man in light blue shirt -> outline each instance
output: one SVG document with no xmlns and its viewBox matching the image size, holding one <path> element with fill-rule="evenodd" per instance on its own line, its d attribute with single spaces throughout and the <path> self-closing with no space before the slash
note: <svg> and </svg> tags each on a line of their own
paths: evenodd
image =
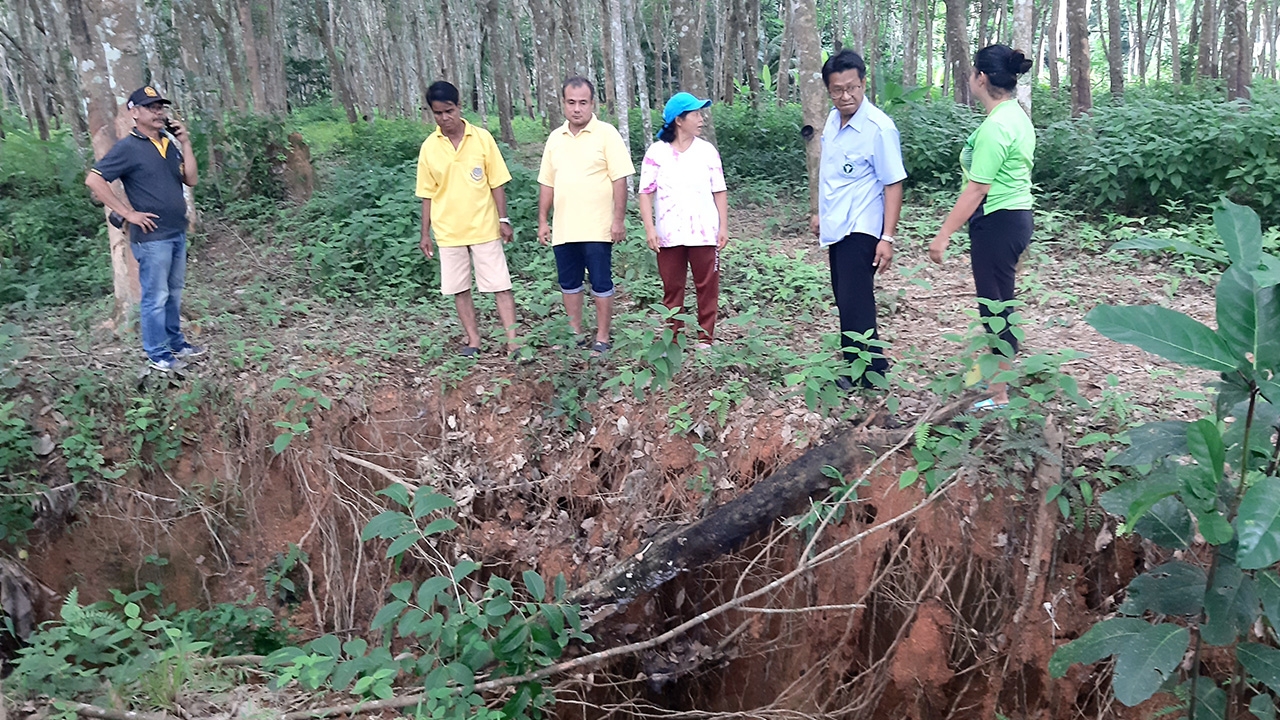
<svg viewBox="0 0 1280 720">
<path fill-rule="evenodd" d="M 849 49 L 829 57 L 822 69 L 823 80 L 834 106 L 823 129 L 819 182 L 819 213 L 811 219 L 811 230 L 819 237 L 821 246 L 828 248 L 832 285 L 838 309 L 845 359 L 858 366 L 859 349 L 875 354 L 869 366 L 853 376 L 865 387 L 881 385 L 889 364 L 879 349 L 850 338 L 851 333 L 877 339 L 874 274 L 887 268 L 893 256 L 893 243 L 902 203 L 904 170 L 898 132 L 892 119 L 865 99 L 866 65 L 861 57 Z M 840 386 L 846 390 L 853 386 L 849 380 L 841 377 Z"/>
</svg>

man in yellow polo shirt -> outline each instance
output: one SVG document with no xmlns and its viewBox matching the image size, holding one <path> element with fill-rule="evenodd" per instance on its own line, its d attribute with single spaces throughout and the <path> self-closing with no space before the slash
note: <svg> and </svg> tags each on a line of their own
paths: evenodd
<svg viewBox="0 0 1280 720">
<path fill-rule="evenodd" d="M 507 213 L 504 185 L 512 179 L 494 139 L 487 130 L 472 125 L 462 118 L 457 87 L 441 80 L 428 87 L 427 98 L 438 126 L 421 146 L 417 170 L 416 195 L 422 199 L 422 225 L 420 248 L 428 260 L 434 256 L 432 233 L 440 249 L 442 295 L 452 295 L 468 342 L 458 351 L 469 358 L 480 353 L 480 339 L 471 292 L 473 264 L 477 289 L 494 294 L 499 316 L 505 330 L 509 353 L 517 350 L 515 306 L 503 246 L 514 237 Z"/>
<path fill-rule="evenodd" d="M 580 347 L 590 346 L 595 354 L 609 351 L 614 288 L 611 276 L 611 245 L 625 238 L 624 220 L 627 197 L 627 177 L 636 173 L 627 149 L 617 129 L 595 118 L 595 88 L 588 79 L 571 76 L 562 87 L 562 99 L 566 123 L 551 133 L 545 145 L 539 175 L 539 241 L 544 245 L 551 241 L 555 255 L 559 280 L 571 328 L 576 336 L 582 333 L 584 273 L 589 276 L 597 313 L 597 326 L 594 342 L 586 338 L 579 339 Z M 547 215 L 554 206 L 553 226 L 548 226 Z"/>
</svg>

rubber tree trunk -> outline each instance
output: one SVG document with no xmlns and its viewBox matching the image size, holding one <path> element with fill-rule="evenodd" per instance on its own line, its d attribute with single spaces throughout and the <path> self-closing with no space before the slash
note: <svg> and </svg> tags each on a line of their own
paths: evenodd
<svg viewBox="0 0 1280 720">
<path fill-rule="evenodd" d="M 1088 33 L 1088 0 L 1065 0 L 1067 8 L 1067 16 L 1072 102 L 1072 116 L 1078 117 L 1092 109 L 1090 70 L 1090 45 Z"/>
<path fill-rule="evenodd" d="M 512 123 L 513 110 L 508 85 L 508 72 L 502 61 L 504 54 L 500 39 L 502 25 L 499 14 L 499 0 L 486 0 L 484 5 L 485 21 L 482 25 L 488 62 L 493 80 L 499 119 L 500 134 L 501 140 L 512 147 L 517 146 Z"/>
<path fill-rule="evenodd" d="M 628 0 L 608 0 L 609 17 L 607 21 L 609 25 L 613 42 L 611 63 L 613 67 L 614 91 L 617 113 L 617 127 L 629 152 L 631 148 L 629 120 L 629 113 L 631 102 L 627 55 L 631 42 L 627 35 L 625 17 L 630 11 Z"/>
<path fill-rule="evenodd" d="M 1124 69 L 1123 65 L 1120 7 L 1120 0 L 1106 0 L 1107 28 L 1106 58 L 1108 65 L 1110 85 L 1110 92 L 1113 98 L 1118 100 L 1123 96 L 1124 86 Z"/>
<path fill-rule="evenodd" d="M 1198 26 L 1197 65 L 1198 77 L 1205 78 L 1216 76 L 1216 68 L 1214 60 L 1216 55 L 1216 48 L 1214 40 L 1217 24 L 1216 8 L 1213 0 L 1204 0 L 1200 5 L 1200 16 Z"/>
<path fill-rule="evenodd" d="M 801 99 L 803 128 L 808 128 L 807 134 L 802 129 L 802 136 L 805 140 L 809 195 L 810 214 L 816 214 L 818 202 L 818 169 L 821 153 L 820 137 L 829 106 L 826 91 L 821 76 L 821 48 L 817 27 L 817 13 L 815 0 L 789 0 L 792 26 L 792 36 L 797 53 L 798 69 L 798 87 Z"/>
<path fill-rule="evenodd" d="M 968 81 L 971 71 L 971 66 L 967 28 L 967 0 L 944 0 L 946 8 L 946 40 L 950 74 L 954 89 L 954 99 L 958 104 L 971 105 L 971 100 Z"/>
<path fill-rule="evenodd" d="M 1248 10 L 1244 0 L 1223 0 L 1222 9 L 1224 23 L 1222 75 L 1226 85 L 1228 99 L 1249 98 L 1252 70 L 1252 50 L 1251 46 Z"/>
<path fill-rule="evenodd" d="M 906 33 L 904 39 L 902 82 L 903 88 L 909 88 L 918 85 L 918 42 L 921 10 L 926 4 L 926 0 L 907 0 L 904 4 L 903 12 L 908 13 Z"/>
<path fill-rule="evenodd" d="M 329 16 L 329 3 L 325 0 L 316 0 L 314 7 L 316 19 L 316 33 L 324 50 L 330 73 L 331 84 L 334 94 L 343 108 L 349 123 L 354 125 L 358 119 L 358 115 L 345 68 L 336 51 L 332 27 Z"/>
<path fill-rule="evenodd" d="M 1049 80 L 1054 96 L 1057 97 L 1061 84 L 1060 69 L 1059 65 L 1060 59 L 1060 35 L 1062 23 L 1061 18 L 1063 11 L 1063 0 L 1052 0 L 1051 14 L 1049 28 L 1047 35 L 1047 62 L 1049 70 Z"/>
<path fill-rule="evenodd" d="M 651 105 L 646 67 L 643 55 L 639 52 L 629 53 L 632 64 L 632 73 L 639 106 L 643 132 L 642 134 L 645 150 L 652 139 L 654 133 L 652 120 Z M 630 0 L 623 0 L 625 34 L 631 38 L 638 49 L 640 42 L 640 34 L 636 19 L 636 14 L 639 9 L 636 4 Z M 623 134 L 630 150 L 631 148 L 629 135 Z"/>
<path fill-rule="evenodd" d="M 676 34 L 677 48 L 680 58 L 680 90 L 691 93 L 700 98 L 707 98 L 706 71 L 702 56 L 705 22 L 705 10 L 702 0 L 672 0 L 671 7 L 673 27 Z M 710 142 L 715 143 L 715 133 L 711 113 L 705 111 L 707 120 L 703 132 L 703 137 Z"/>
<path fill-rule="evenodd" d="M 1178 25 L 1177 0 L 1168 0 L 1167 9 L 1169 16 L 1169 37 L 1171 48 L 1171 81 L 1176 85 L 1182 83 L 1181 68 L 1181 52 Z"/>
<path fill-rule="evenodd" d="M 86 94 L 87 118 L 94 157 L 99 160 L 132 126 L 132 118 L 124 108 L 125 94 L 142 84 L 142 65 L 139 53 L 138 21 L 135 3 L 130 0 L 68 0 L 67 6 L 73 50 L 77 58 L 81 87 Z M 114 308 L 111 324 L 115 330 L 122 330 L 135 315 L 141 296 L 137 265 L 130 250 L 126 233 L 107 223 L 113 276 Z M 104 209 L 104 223 L 108 213 Z"/>
<path fill-rule="evenodd" d="M 1033 0 L 1014 0 L 1013 9 L 1013 46 L 1027 54 L 1034 54 L 1035 46 L 1035 15 Z M 1022 77 L 1018 83 L 1016 90 L 1016 96 L 1019 103 L 1027 114 L 1031 115 L 1031 91 L 1035 78 L 1033 74 L 1027 74 Z"/>
</svg>

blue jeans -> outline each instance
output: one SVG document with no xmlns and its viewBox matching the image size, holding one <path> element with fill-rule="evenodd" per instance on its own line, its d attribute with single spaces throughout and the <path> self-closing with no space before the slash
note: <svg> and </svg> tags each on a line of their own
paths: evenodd
<svg viewBox="0 0 1280 720">
<path fill-rule="evenodd" d="M 571 242 L 560 245 L 553 246 L 558 272 L 558 281 L 563 293 L 568 294 L 582 293 L 584 286 L 584 274 L 589 276 L 592 293 L 597 298 L 611 297 L 614 293 L 614 286 L 611 276 L 611 242 Z"/>
<path fill-rule="evenodd" d="M 140 325 L 144 351 L 151 361 L 174 360 L 174 352 L 183 349 L 187 344 L 180 328 L 180 306 L 185 274 L 187 242 L 183 233 L 169 239 L 131 243 L 132 252 L 138 263 L 141 292 Z"/>
</svg>

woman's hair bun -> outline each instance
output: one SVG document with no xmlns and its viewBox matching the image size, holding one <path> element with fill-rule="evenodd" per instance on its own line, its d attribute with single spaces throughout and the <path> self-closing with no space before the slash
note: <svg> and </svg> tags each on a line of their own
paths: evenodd
<svg viewBox="0 0 1280 720">
<path fill-rule="evenodd" d="M 1013 50 L 1008 58 L 1007 66 L 1007 70 L 1016 76 L 1027 73 L 1032 68 L 1032 61 L 1026 57 L 1022 51 L 1017 50 Z"/>
</svg>

